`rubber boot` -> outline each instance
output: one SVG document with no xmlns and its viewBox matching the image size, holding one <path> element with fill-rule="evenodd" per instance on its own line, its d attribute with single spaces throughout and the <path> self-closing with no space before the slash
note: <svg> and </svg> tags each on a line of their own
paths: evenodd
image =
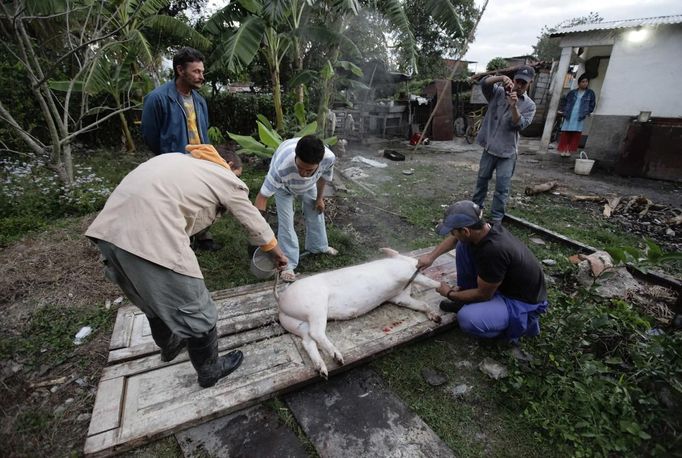
<svg viewBox="0 0 682 458">
<path fill-rule="evenodd" d="M 205 388 L 210 387 L 216 384 L 218 380 L 228 375 L 240 366 L 243 356 L 242 351 L 233 351 L 223 356 L 218 356 L 218 348 L 217 344 L 218 338 L 215 326 L 209 331 L 205 337 L 188 339 L 188 351 L 190 359 L 198 375 L 198 382 L 201 387 Z"/>
<path fill-rule="evenodd" d="M 182 350 L 185 346 L 186 342 L 173 333 L 161 319 L 148 317 L 148 319 L 153 339 L 157 346 L 161 348 L 161 357 L 162 361 L 167 362 L 172 361 Z"/>
</svg>

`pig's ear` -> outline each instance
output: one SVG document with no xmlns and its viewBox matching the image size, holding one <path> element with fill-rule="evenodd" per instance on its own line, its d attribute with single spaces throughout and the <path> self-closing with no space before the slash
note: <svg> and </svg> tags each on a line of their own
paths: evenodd
<svg viewBox="0 0 682 458">
<path fill-rule="evenodd" d="M 385 247 L 380 249 L 381 252 L 390 257 L 395 257 L 401 255 L 397 251 L 387 247 Z"/>
</svg>

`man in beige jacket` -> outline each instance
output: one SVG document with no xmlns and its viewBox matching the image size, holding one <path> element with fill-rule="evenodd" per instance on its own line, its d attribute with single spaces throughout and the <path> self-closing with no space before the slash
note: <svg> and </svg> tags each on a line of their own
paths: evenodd
<svg viewBox="0 0 682 458">
<path fill-rule="evenodd" d="M 247 232 L 251 243 L 270 253 L 279 268 L 284 268 L 289 262 L 278 245 L 273 232 L 258 210 L 250 202 L 247 187 L 230 169 L 228 164 L 211 145 L 191 145 L 186 147 L 190 154 L 174 153 L 159 155 L 140 165 L 126 176 L 111 194 L 104 207 L 85 234 L 97 245 L 104 259 L 105 275 L 120 286 L 128 298 L 147 315 L 154 340 L 161 349 L 161 360 L 169 361 L 175 358 L 186 344 L 191 361 L 198 374 L 198 382 L 203 387 L 212 386 L 239 366 L 243 357 L 241 351 L 233 351 L 219 358 L 216 333 L 217 310 L 205 285 L 197 259 L 190 246 L 190 236 L 208 227 L 225 212 L 231 213 Z"/>
</svg>

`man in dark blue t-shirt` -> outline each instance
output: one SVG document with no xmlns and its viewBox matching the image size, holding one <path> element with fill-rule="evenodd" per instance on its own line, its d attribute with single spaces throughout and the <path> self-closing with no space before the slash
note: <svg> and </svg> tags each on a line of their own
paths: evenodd
<svg viewBox="0 0 682 458">
<path fill-rule="evenodd" d="M 459 325 L 463 331 L 485 338 L 504 336 L 514 340 L 524 335 L 534 336 L 539 334 L 539 315 L 545 311 L 547 306 L 547 296 L 543 272 L 539 262 L 528 248 L 499 223 L 492 225 L 483 220 L 481 207 L 471 201 L 461 201 L 452 205 L 446 210 L 444 220 L 436 229 L 439 234 L 448 236 L 431 252 L 419 258 L 418 268 L 422 269 L 428 267 L 442 254 L 456 247 L 457 286 L 453 288 L 443 282 L 437 291 L 449 300 L 441 302 L 441 310 L 456 312 Z"/>
</svg>

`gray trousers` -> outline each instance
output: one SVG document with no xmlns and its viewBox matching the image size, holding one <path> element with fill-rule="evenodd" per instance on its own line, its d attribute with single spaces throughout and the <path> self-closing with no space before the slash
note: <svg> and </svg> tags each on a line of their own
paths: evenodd
<svg viewBox="0 0 682 458">
<path fill-rule="evenodd" d="M 160 318 L 172 332 L 182 338 L 203 337 L 217 324 L 217 309 L 202 279 L 186 276 L 141 258 L 103 240 L 97 240 L 96 243 L 104 258 L 105 276 L 119 286 L 131 302 L 141 309 L 150 318 Z"/>
</svg>

